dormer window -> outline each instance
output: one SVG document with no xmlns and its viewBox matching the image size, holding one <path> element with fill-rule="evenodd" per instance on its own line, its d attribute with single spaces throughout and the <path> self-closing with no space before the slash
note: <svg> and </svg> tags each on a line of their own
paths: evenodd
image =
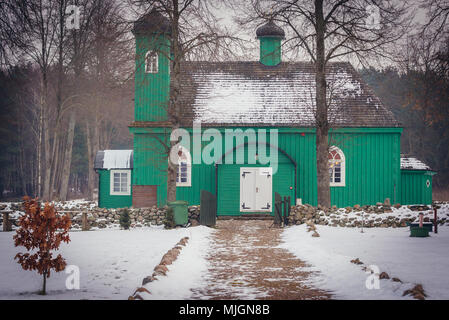
<svg viewBox="0 0 449 320">
<path fill-rule="evenodd" d="M 158 53 L 150 50 L 150 51 L 147 52 L 145 56 L 145 72 L 148 73 L 158 73 Z"/>
</svg>

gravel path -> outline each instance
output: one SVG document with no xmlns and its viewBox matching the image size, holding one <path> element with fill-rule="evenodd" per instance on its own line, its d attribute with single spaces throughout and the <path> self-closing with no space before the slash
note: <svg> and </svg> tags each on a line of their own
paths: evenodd
<svg viewBox="0 0 449 320">
<path fill-rule="evenodd" d="M 307 265 L 296 258 L 286 250 L 277 247 L 280 242 L 280 234 L 282 230 L 278 228 L 270 228 L 272 221 L 266 220 L 219 220 L 217 226 L 218 230 L 214 235 L 208 256 L 209 266 L 209 272 L 204 275 L 207 285 L 202 288 L 193 290 L 193 299 L 275 299 L 290 300 L 313 299 L 327 299 L 331 297 L 329 293 L 310 287 L 305 283 L 309 277 L 314 277 L 313 273 L 303 270 Z"/>
</svg>

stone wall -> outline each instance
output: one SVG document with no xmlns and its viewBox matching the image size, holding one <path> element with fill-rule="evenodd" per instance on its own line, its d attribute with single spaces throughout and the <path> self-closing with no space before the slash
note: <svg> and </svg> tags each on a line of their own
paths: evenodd
<svg viewBox="0 0 449 320">
<path fill-rule="evenodd" d="M 299 225 L 308 222 L 312 222 L 318 225 L 325 225 L 335 227 L 361 227 L 362 225 L 367 228 L 372 227 L 406 227 L 408 223 L 417 222 L 419 213 L 424 213 L 424 222 L 433 222 L 433 211 L 431 207 L 425 206 L 403 206 L 378 203 L 376 206 L 363 206 L 355 205 L 354 207 L 338 208 L 334 206 L 331 208 L 313 207 L 309 205 L 300 205 L 292 207 L 289 222 L 292 225 Z M 449 223 L 449 213 L 439 212 L 438 217 L 440 226 L 446 223 Z"/>
<path fill-rule="evenodd" d="M 94 202 L 86 202 L 81 205 L 71 206 L 69 207 L 63 204 L 57 203 L 56 208 L 60 213 L 67 214 L 72 218 L 72 230 L 81 230 L 83 213 L 87 212 L 87 218 L 90 229 L 120 228 L 119 221 L 120 215 L 124 209 L 105 209 L 96 207 Z M 165 214 L 168 207 L 167 206 L 160 208 L 154 206 L 151 208 L 142 208 L 128 209 L 131 221 L 131 228 L 136 228 L 152 226 L 160 226 L 164 224 Z M 18 219 L 23 213 L 21 203 L 11 203 L 1 209 L 6 209 L 15 212 L 9 216 L 14 230 L 18 227 L 17 223 Z M 189 214 L 189 222 L 193 227 L 199 224 L 200 206 L 191 206 L 188 208 Z"/>
<path fill-rule="evenodd" d="M 154 206 L 151 208 L 139 208 L 129 209 L 128 208 L 131 222 L 131 228 L 136 228 L 154 226 L 160 226 L 164 224 L 165 215 L 167 210 L 167 207 L 158 208 Z M 90 227 L 102 229 L 110 227 L 119 227 L 119 223 L 120 215 L 124 209 L 108 209 L 94 208 L 89 210 L 88 211 L 88 219 Z M 199 206 L 192 206 L 188 208 L 189 214 L 189 223 L 193 226 L 199 225 L 199 213 L 200 211 Z M 81 229 L 82 223 L 82 212 L 75 212 L 77 213 L 71 214 L 72 218 L 73 229 Z"/>
<path fill-rule="evenodd" d="M 433 209 L 428 206 L 408 206 L 392 205 L 388 203 L 379 203 L 374 206 L 362 206 L 356 205 L 352 207 L 340 208 L 335 207 L 330 208 L 314 207 L 307 205 L 292 206 L 289 221 L 290 225 L 302 224 L 310 221 L 317 225 L 324 225 L 336 227 L 358 227 L 362 226 L 367 227 L 406 227 L 408 223 L 417 221 L 419 212 L 424 213 L 424 222 L 433 222 Z M 73 202 L 61 203 L 56 203 L 57 212 L 70 214 L 72 221 L 72 230 L 82 230 L 82 213 L 86 211 L 90 229 L 120 228 L 119 222 L 120 214 L 124 209 L 104 209 L 96 207 L 96 202 L 85 202 L 73 204 Z M 151 208 L 129 209 L 131 221 L 131 228 L 137 228 L 151 226 L 163 226 L 167 207 L 159 208 L 155 206 Z M 13 211 L 10 215 L 13 229 L 17 229 L 17 220 L 22 213 L 22 203 L 0 204 L 0 210 L 8 210 Z M 439 224 L 449 225 L 449 203 L 440 203 L 438 212 Z M 189 221 L 192 227 L 199 224 L 200 206 L 189 206 Z"/>
</svg>

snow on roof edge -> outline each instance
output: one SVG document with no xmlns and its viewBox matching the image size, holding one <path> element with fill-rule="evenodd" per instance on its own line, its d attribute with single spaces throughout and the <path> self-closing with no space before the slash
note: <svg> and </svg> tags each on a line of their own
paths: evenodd
<svg viewBox="0 0 449 320">
<path fill-rule="evenodd" d="M 97 152 L 95 160 L 94 169 L 104 169 L 108 170 L 113 169 L 133 169 L 133 150 L 101 150 Z"/>
<path fill-rule="evenodd" d="M 401 170 L 416 170 L 429 171 L 433 171 L 430 167 L 423 162 L 413 157 L 401 157 Z"/>
</svg>

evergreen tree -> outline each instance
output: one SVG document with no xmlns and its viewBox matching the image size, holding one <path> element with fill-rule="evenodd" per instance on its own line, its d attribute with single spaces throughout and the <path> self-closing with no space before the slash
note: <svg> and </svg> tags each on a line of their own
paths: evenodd
<svg viewBox="0 0 449 320">
<path fill-rule="evenodd" d="M 129 210 L 124 208 L 120 215 L 120 221 L 119 219 L 120 225 L 121 227 L 126 230 L 129 230 L 131 222 L 130 219 Z"/>
<path fill-rule="evenodd" d="M 174 219 L 174 212 L 172 208 L 168 208 L 165 215 L 164 224 L 166 229 L 171 229 L 176 227 L 176 225 Z"/>
</svg>

